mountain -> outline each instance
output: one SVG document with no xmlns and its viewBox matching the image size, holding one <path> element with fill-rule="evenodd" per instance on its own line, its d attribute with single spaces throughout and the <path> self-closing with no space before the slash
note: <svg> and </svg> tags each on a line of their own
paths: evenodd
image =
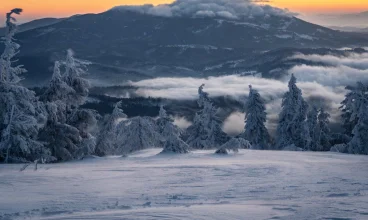
<svg viewBox="0 0 368 220">
<path fill-rule="evenodd" d="M 334 30 L 337 30 L 341 31 L 350 32 L 367 33 L 368 31 L 368 27 L 364 28 L 360 27 L 348 26 L 332 26 L 328 27 Z"/>
<path fill-rule="evenodd" d="M 28 85 L 37 85 L 47 82 L 51 75 L 52 64 L 54 60 L 62 58 L 68 48 L 72 48 L 76 53 L 77 57 L 94 62 L 90 67 L 92 83 L 96 85 L 119 84 L 128 80 L 138 80 L 164 76 L 208 76 L 229 73 L 229 71 L 219 72 L 216 68 L 210 69 L 207 68 L 219 64 L 258 57 L 262 58 L 265 51 L 276 50 L 282 48 L 312 48 L 327 47 L 336 48 L 350 46 L 357 46 L 368 43 L 368 37 L 364 35 L 340 32 L 306 22 L 291 16 L 270 15 L 256 18 L 251 17 L 234 20 L 221 17 L 172 17 L 158 16 L 126 10 L 112 10 L 99 14 L 90 14 L 75 16 L 62 20 L 50 25 L 33 29 L 19 33 L 16 37 L 22 46 L 19 58 L 33 76 L 24 81 Z"/>
<path fill-rule="evenodd" d="M 54 24 L 63 20 L 64 19 L 52 18 L 45 18 L 41 19 L 35 20 L 18 26 L 18 33 L 34 29 L 38 28 L 43 27 Z M 0 36 L 4 36 L 6 31 L 5 27 L 1 28 L 0 29 Z"/>
</svg>

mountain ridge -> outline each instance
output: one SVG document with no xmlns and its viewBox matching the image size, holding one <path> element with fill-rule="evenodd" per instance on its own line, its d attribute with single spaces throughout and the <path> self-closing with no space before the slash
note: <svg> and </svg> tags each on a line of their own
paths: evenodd
<svg viewBox="0 0 368 220">
<path fill-rule="evenodd" d="M 184 76 L 199 77 L 223 74 L 216 70 L 204 71 L 206 67 L 230 61 L 239 60 L 258 55 L 266 51 L 284 48 L 317 48 L 321 47 L 334 48 L 359 45 L 368 42 L 368 38 L 364 36 L 336 31 L 317 25 L 309 23 L 295 17 L 273 16 L 259 18 L 235 19 L 224 19 L 204 17 L 198 18 L 157 16 L 129 11 L 123 11 L 110 10 L 99 14 L 89 14 L 74 16 L 53 24 L 18 33 L 16 37 L 22 46 L 20 55 L 20 59 L 30 71 L 39 73 L 32 78 L 37 82 L 47 82 L 51 74 L 52 62 L 63 58 L 65 50 L 72 48 L 80 58 L 90 60 L 93 64 L 90 69 L 93 82 L 97 82 L 106 80 L 122 82 L 129 80 L 138 80 L 163 76 Z"/>
</svg>

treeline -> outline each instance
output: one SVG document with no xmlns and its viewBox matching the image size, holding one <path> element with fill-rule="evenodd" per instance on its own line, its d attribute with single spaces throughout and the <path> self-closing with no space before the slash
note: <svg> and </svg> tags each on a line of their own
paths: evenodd
<svg viewBox="0 0 368 220">
<path fill-rule="evenodd" d="M 163 153 L 186 153 L 194 149 L 217 149 L 216 153 L 226 153 L 230 150 L 235 151 L 241 148 L 268 150 L 334 151 L 357 154 L 368 154 L 368 86 L 358 82 L 355 87 L 346 87 L 349 91 L 341 106 L 344 129 L 343 134 L 331 134 L 329 127 L 329 115 L 323 108 L 319 109 L 309 105 L 303 98 L 301 90 L 296 86 L 296 78 L 292 75 L 288 85 L 289 89 L 284 95 L 275 139 L 271 138 L 265 125 L 267 118 L 265 103 L 258 91 L 250 86 L 249 96 L 245 104 L 245 131 L 237 137 L 230 137 L 220 129 L 222 123 L 217 116 L 217 108 L 204 90 L 204 84 L 198 88 L 198 105 L 200 109 L 195 115 L 192 125 L 185 132 L 175 126 L 172 118 L 168 116 L 162 105 L 158 119 L 150 117 L 138 117 L 128 118 L 124 113 L 120 102 L 116 103 L 112 112 L 102 117 L 94 110 L 88 108 L 84 105 L 89 94 L 90 83 L 84 77 L 87 73 L 87 66 L 91 63 L 75 58 L 72 50 L 68 50 L 65 60 L 55 62 L 53 75 L 49 85 L 36 96 L 35 92 L 22 86 L 20 75 L 27 71 L 20 65 L 16 65 L 14 58 L 17 54 L 20 46 L 13 40 L 16 30 L 14 14 L 20 14 L 22 9 L 13 9 L 7 16 L 7 33 L 4 39 L 5 49 L 0 58 L 0 161 L 5 163 L 16 162 L 53 162 L 80 159 L 88 155 L 124 155 L 139 150 L 154 147 L 164 147 Z"/>
</svg>

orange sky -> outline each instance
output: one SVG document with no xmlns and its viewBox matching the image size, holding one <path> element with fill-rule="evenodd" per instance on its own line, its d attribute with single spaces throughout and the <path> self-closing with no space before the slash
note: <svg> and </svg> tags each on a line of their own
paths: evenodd
<svg viewBox="0 0 368 220">
<path fill-rule="evenodd" d="M 173 0 L 1 0 L 0 9 L 0 14 L 3 14 L 10 9 L 16 7 L 21 7 L 25 11 L 21 20 L 25 20 L 42 17 L 60 17 L 91 12 L 92 13 L 102 12 L 116 5 L 139 4 L 153 3 L 154 4 L 168 3 Z M 353 12 L 368 10 L 368 0 L 292 0 L 271 0 L 270 4 L 282 8 L 287 8 L 294 12 L 305 13 L 330 13 Z"/>
</svg>

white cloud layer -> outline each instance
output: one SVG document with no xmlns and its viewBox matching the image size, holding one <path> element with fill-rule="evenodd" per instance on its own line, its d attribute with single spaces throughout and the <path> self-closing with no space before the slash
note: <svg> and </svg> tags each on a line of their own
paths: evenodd
<svg viewBox="0 0 368 220">
<path fill-rule="evenodd" d="M 221 17 L 227 19 L 235 19 L 246 18 L 263 17 L 272 15 L 283 16 L 291 16 L 295 15 L 288 11 L 266 5 L 258 5 L 248 0 L 177 0 L 171 4 L 163 4 L 155 6 L 154 5 L 132 6 L 119 6 L 112 9 L 115 10 L 128 10 L 157 16 L 170 17 Z"/>
<path fill-rule="evenodd" d="M 202 83 L 206 84 L 205 91 L 209 93 L 211 97 L 226 96 L 236 99 L 242 100 L 249 94 L 248 85 L 252 84 L 254 88 L 258 90 L 265 99 L 267 103 L 268 120 L 268 126 L 270 130 L 274 130 L 276 126 L 275 122 L 280 111 L 280 105 L 283 95 L 287 90 L 287 82 L 291 73 L 294 73 L 298 80 L 298 86 L 302 89 L 304 97 L 308 100 L 319 106 L 325 106 L 332 116 L 332 122 L 340 121 L 338 117 L 340 113 L 338 108 L 346 93 L 345 86 L 349 85 L 353 85 L 358 81 L 368 82 L 368 54 L 350 54 L 345 57 L 310 55 L 296 55 L 297 57 L 314 62 L 326 64 L 326 66 L 313 66 L 303 65 L 295 66 L 289 70 L 287 76 L 283 79 L 279 80 L 254 77 L 233 75 L 198 79 L 199 78 L 159 78 L 130 83 L 134 86 L 139 87 L 137 94 L 146 97 L 160 97 L 169 99 L 184 100 L 193 100 L 197 98 L 197 94 L 198 88 Z M 241 132 L 242 126 L 235 122 L 241 119 L 238 113 L 234 113 L 225 122 L 224 129 L 229 133 Z"/>
<path fill-rule="evenodd" d="M 244 123 L 245 114 L 240 112 L 234 112 L 224 121 L 223 126 L 223 131 L 230 135 L 236 136 L 244 131 L 245 121 Z"/>
<path fill-rule="evenodd" d="M 184 130 L 188 128 L 188 127 L 192 125 L 193 124 L 184 117 L 174 117 L 174 124 L 180 128 Z"/>
</svg>

